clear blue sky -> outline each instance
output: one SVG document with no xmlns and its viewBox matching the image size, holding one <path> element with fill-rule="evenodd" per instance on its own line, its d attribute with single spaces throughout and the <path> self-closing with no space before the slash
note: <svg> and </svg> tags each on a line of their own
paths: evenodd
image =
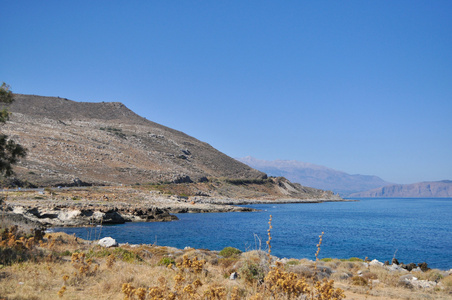
<svg viewBox="0 0 452 300">
<path fill-rule="evenodd" d="M 452 178 L 452 1 L 146 1 L 19 1 L 1 1 L 0 22 L 1 35 L 0 58 L 0 80 L 10 84 L 14 92 L 62 97 L 78 101 L 119 101 L 148 119 L 184 132 L 208 143 L 232 157 L 253 156 L 260 159 L 290 159 L 318 164 L 351 173 L 377 175 L 390 182 L 405 183 Z"/>
</svg>

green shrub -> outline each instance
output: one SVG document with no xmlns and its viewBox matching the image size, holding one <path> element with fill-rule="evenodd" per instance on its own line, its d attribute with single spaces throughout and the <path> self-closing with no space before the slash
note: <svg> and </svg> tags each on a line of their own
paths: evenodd
<svg viewBox="0 0 452 300">
<path fill-rule="evenodd" d="M 348 259 L 339 259 L 342 261 L 359 262 L 363 262 L 365 260 L 356 257 L 352 257 Z"/>
<path fill-rule="evenodd" d="M 237 256 L 241 254 L 243 252 L 239 250 L 239 249 L 231 247 L 225 247 L 224 249 L 219 252 L 219 256 L 220 255 L 226 258 L 234 256 Z"/>
<path fill-rule="evenodd" d="M 243 265 L 239 270 L 239 272 L 242 278 L 243 278 L 248 282 L 253 283 L 257 282 L 258 283 L 262 283 L 264 280 L 266 273 L 266 272 L 262 266 L 257 263 L 253 263 L 248 261 L 244 261 L 246 262 Z"/>
<path fill-rule="evenodd" d="M 72 252 L 68 250 L 66 250 L 64 251 L 60 253 L 59 252 L 59 256 L 71 256 L 72 254 Z"/>
<path fill-rule="evenodd" d="M 119 258 L 125 262 L 142 261 L 141 257 L 134 253 L 125 249 L 118 247 L 120 248 L 115 248 L 115 249 L 112 254 L 113 254 L 118 258 Z"/>
<path fill-rule="evenodd" d="M 169 264 L 175 265 L 175 260 L 172 258 L 168 257 L 164 257 L 159 261 L 158 265 L 164 266 L 162 265 L 166 266 L 171 265 Z"/>
<path fill-rule="evenodd" d="M 302 264 L 301 263 L 299 260 L 291 260 L 286 263 L 286 264 L 290 266 Z"/>
<path fill-rule="evenodd" d="M 107 249 L 102 247 L 99 251 L 100 246 L 99 246 L 95 249 L 90 249 L 86 254 L 86 258 L 94 258 L 92 257 L 99 258 L 109 256 L 111 253 L 112 252 Z M 78 249 L 73 252 L 76 253 L 82 252 Z"/>
<path fill-rule="evenodd" d="M 319 261 L 325 262 L 329 262 L 333 260 L 333 258 L 323 258 Z"/>
</svg>

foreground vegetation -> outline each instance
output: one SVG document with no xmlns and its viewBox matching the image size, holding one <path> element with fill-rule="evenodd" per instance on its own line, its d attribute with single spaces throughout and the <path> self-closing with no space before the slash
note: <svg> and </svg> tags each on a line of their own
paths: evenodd
<svg viewBox="0 0 452 300">
<path fill-rule="evenodd" d="M 62 233 L 54 233 L 42 235 L 37 231 L 32 235 L 21 234 L 16 227 L 2 229 L 0 245 L 0 299 L 339 299 L 452 299 L 452 275 L 445 276 L 438 270 L 413 273 L 418 279 L 435 280 L 440 283 L 435 287 L 422 289 L 410 288 L 400 282 L 401 273 L 390 271 L 382 266 L 372 266 L 359 259 L 342 260 L 334 259 L 326 259 L 313 261 L 290 259 L 279 260 L 271 255 L 271 223 L 270 221 L 268 245 L 268 251 L 255 250 L 243 253 L 237 249 L 228 247 L 219 252 L 200 249 L 180 249 L 150 245 L 124 245 L 112 248 L 104 248 L 93 243 Z M 321 235 L 316 256 L 318 258 L 322 240 Z"/>
</svg>

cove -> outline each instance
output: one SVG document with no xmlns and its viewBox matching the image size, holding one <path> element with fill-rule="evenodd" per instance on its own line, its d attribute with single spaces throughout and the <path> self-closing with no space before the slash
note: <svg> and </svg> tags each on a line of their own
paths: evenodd
<svg viewBox="0 0 452 300">
<path fill-rule="evenodd" d="M 119 243 L 142 244 L 153 244 L 181 248 L 188 247 L 220 250 L 228 246 L 236 247 L 243 251 L 258 249 L 266 250 L 267 233 L 269 216 L 272 215 L 272 254 L 279 257 L 315 259 L 316 246 L 320 234 L 324 232 L 323 241 L 319 257 L 347 258 L 354 257 L 376 259 L 383 262 L 391 259 L 395 256 L 400 262 L 411 263 L 427 262 L 430 268 L 452 269 L 452 198 L 416 198 L 408 199 L 368 198 L 353 202 L 330 202 L 322 203 L 245 205 L 260 210 L 256 212 L 205 213 L 201 214 L 176 214 L 180 221 L 147 223 L 128 223 L 120 225 L 97 227 L 65 228 L 55 228 L 54 231 L 62 231 L 86 239 L 92 240 L 107 236 L 115 238 Z"/>
</svg>

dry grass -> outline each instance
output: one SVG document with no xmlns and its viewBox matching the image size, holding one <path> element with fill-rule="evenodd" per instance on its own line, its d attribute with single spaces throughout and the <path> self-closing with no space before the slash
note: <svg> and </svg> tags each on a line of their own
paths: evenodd
<svg viewBox="0 0 452 300">
<path fill-rule="evenodd" d="M 366 267 L 361 261 L 342 261 L 335 259 L 324 261 L 291 260 L 286 264 L 281 263 L 274 257 L 263 251 L 251 251 L 225 258 L 212 251 L 192 249 L 185 250 L 151 245 L 129 246 L 107 249 L 63 233 L 48 234 L 27 249 L 26 240 L 14 235 L 14 243 L 10 231 L 0 242 L 3 250 L 10 247 L 43 254 L 37 257 L 6 263 L 0 269 L 0 299 L 125 299 L 200 299 L 301 299 L 302 295 L 310 299 L 341 299 L 342 289 L 347 299 L 452 299 L 452 276 L 438 270 L 413 274 L 421 280 L 438 280 L 442 286 L 428 289 L 409 289 L 398 284 L 399 277 L 404 274 L 390 271 L 383 267 L 375 266 Z M 239 276 L 236 280 L 230 280 L 229 275 L 233 272 L 237 272 Z M 165 258 L 171 263 L 167 265 L 159 263 Z M 25 241 L 25 250 L 16 245 Z M 357 277 L 362 284 L 353 284 Z"/>
</svg>

